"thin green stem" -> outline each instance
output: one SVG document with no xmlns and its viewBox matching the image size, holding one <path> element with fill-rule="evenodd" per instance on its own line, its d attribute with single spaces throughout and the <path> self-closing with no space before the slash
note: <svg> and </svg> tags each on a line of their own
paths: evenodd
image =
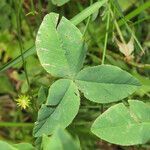
<svg viewBox="0 0 150 150">
<path fill-rule="evenodd" d="M 91 19 L 91 14 L 88 18 L 85 28 L 83 34 L 84 37 L 85 35 L 87 30 Z M 93 1 L 94 0 L 90 0 L 90 7 L 92 5 Z"/>
<path fill-rule="evenodd" d="M 30 0 L 31 8 L 31 13 L 30 11 L 27 15 L 26 13 L 26 16 L 30 14 L 34 15 L 35 16 L 37 12 L 36 11 L 34 4 L 34 1 L 32 0 Z M 36 15 L 35 20 L 36 24 L 39 25 L 39 17 L 37 16 Z M 40 8 L 39 8 L 40 10 L 42 9 Z"/>
<path fill-rule="evenodd" d="M 109 25 L 110 19 L 110 13 L 108 10 L 107 18 L 106 31 L 105 38 L 104 47 L 102 59 L 102 64 L 104 64 L 106 53 L 107 46 L 108 36 Z M 102 103 L 101 105 L 101 112 L 102 114 L 104 110 L 104 106 Z M 108 7 L 109 7 L 109 6 L 108 5 Z"/>
<path fill-rule="evenodd" d="M 140 43 L 135 35 L 129 26 L 121 10 L 121 8 L 117 0 L 114 2 L 116 3 L 112 3 L 112 4 L 117 12 L 120 16 L 125 25 L 127 29 L 131 34 L 134 39 L 139 47 L 144 54 L 144 51 Z M 116 5 L 117 5 L 117 6 L 116 7 Z"/>
<path fill-rule="evenodd" d="M 14 65 L 18 64 L 22 59 L 22 56 L 20 55 L 14 59 L 6 64 L 5 64 L 0 68 L 0 72 L 6 71 L 8 69 Z M 35 47 L 34 46 L 32 47 L 27 50 L 23 52 L 23 55 L 24 59 L 25 59 L 30 56 L 34 54 L 35 52 Z"/>
<path fill-rule="evenodd" d="M 84 30 L 83 35 L 84 37 L 85 35 L 87 30 L 91 19 L 91 16 L 89 16 Z"/>
<path fill-rule="evenodd" d="M 10 122 L 0 122 L 0 127 L 33 127 L 34 123 L 24 123 Z"/>
<path fill-rule="evenodd" d="M 143 69 L 150 69 L 150 64 L 142 64 L 129 61 L 126 61 L 126 63 L 132 66 Z M 109 55 L 113 56 L 115 59 L 124 60 L 124 57 L 121 57 L 121 56 L 117 54 L 112 52 L 113 51 L 108 51 Z"/>
<path fill-rule="evenodd" d="M 30 22 L 27 18 L 25 12 L 24 8 L 23 10 L 22 8 L 22 13 L 25 20 L 28 26 L 31 37 L 31 38 L 35 38 L 34 37 L 31 26 Z M 35 10 L 33 0 L 29 0 L 31 1 L 31 6 L 32 12 L 36 13 L 35 12 Z"/>
<path fill-rule="evenodd" d="M 29 20 L 27 18 L 23 9 L 23 15 L 26 22 L 28 26 L 31 38 L 35 39 L 34 38 L 34 36 L 32 31 L 32 27 Z"/>
<path fill-rule="evenodd" d="M 35 14 L 35 9 L 33 0 L 30 0 L 32 12 Z"/>
<path fill-rule="evenodd" d="M 106 53 L 107 46 L 108 36 L 109 25 L 110 19 L 110 12 L 108 10 L 107 19 L 106 30 L 105 39 L 103 53 L 102 60 L 102 64 L 104 64 Z"/>
<path fill-rule="evenodd" d="M 18 38 L 20 50 L 22 61 L 23 65 L 26 78 L 28 86 L 30 87 L 30 85 L 28 76 L 26 68 L 25 61 L 23 54 L 23 50 L 24 48 L 23 47 L 21 35 L 21 12 L 22 4 L 22 0 L 21 1 L 19 4 L 19 7 L 17 11 L 17 28 Z"/>
<path fill-rule="evenodd" d="M 113 12 L 109 6 L 109 8 L 110 12 L 113 19 L 114 19 L 114 23 L 119 36 L 121 41 L 122 41 L 123 44 L 127 44 L 126 43 L 121 31 L 116 19 Z"/>
<path fill-rule="evenodd" d="M 127 21 L 131 19 L 136 16 L 144 10 L 150 7 L 150 1 L 149 1 L 147 2 L 146 2 L 142 5 L 140 6 L 136 9 L 131 12 L 125 16 L 125 20 L 127 20 Z M 125 23 L 124 22 L 121 18 L 118 22 L 119 26 L 121 26 Z"/>
<path fill-rule="evenodd" d="M 134 26 L 138 24 L 147 20 L 150 20 L 150 16 L 140 19 L 133 23 L 132 24 L 131 26 Z"/>
<path fill-rule="evenodd" d="M 38 7 L 40 11 L 39 12 L 39 16 L 40 20 L 39 18 L 40 22 L 42 19 L 42 14 L 43 16 L 42 11 L 42 5 L 41 0 L 38 0 Z"/>
</svg>

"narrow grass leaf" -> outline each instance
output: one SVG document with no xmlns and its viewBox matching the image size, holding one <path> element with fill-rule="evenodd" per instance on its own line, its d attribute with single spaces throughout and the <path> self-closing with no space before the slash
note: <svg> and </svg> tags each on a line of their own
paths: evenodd
<svg viewBox="0 0 150 150">
<path fill-rule="evenodd" d="M 17 64 L 22 61 L 22 57 L 21 59 L 22 56 L 20 55 L 11 61 L 7 63 L 1 67 L 0 68 L 0 72 L 2 72 Z M 23 55 L 24 59 L 25 59 L 31 55 L 33 55 L 35 52 L 35 46 L 32 46 L 32 47 L 25 51 L 24 51 L 22 55 Z"/>
</svg>

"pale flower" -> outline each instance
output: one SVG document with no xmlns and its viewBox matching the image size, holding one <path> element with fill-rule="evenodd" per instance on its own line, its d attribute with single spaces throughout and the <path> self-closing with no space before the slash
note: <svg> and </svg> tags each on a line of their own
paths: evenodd
<svg viewBox="0 0 150 150">
<path fill-rule="evenodd" d="M 16 101 L 18 106 L 22 108 L 20 109 L 25 109 L 29 107 L 30 103 L 30 97 L 26 95 L 21 95 L 14 101 Z"/>
</svg>

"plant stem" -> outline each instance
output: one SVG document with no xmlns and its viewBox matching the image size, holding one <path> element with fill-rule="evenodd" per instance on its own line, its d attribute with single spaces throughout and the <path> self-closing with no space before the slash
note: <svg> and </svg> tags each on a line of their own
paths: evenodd
<svg viewBox="0 0 150 150">
<path fill-rule="evenodd" d="M 84 30 L 83 35 L 84 37 L 85 35 L 85 34 L 88 28 L 91 18 L 91 16 L 89 16 Z"/>
<path fill-rule="evenodd" d="M 109 25 L 110 19 L 110 12 L 108 10 L 107 19 L 106 31 L 105 38 L 104 47 L 102 59 L 102 64 L 104 64 L 106 53 L 107 46 L 108 36 Z"/>
<path fill-rule="evenodd" d="M 31 5 L 31 9 L 33 13 L 35 13 L 35 9 L 33 0 L 30 0 Z"/>
<path fill-rule="evenodd" d="M 21 16 L 19 15 L 21 15 L 22 0 L 20 0 L 21 2 L 19 3 L 19 7 L 17 11 L 17 28 L 18 38 L 20 50 L 22 61 L 23 65 L 26 78 L 28 86 L 30 87 L 29 79 L 28 76 L 26 68 L 25 61 L 23 54 L 23 48 L 21 36 Z"/>
<path fill-rule="evenodd" d="M 22 56 L 23 54 L 24 59 L 25 59 L 30 56 L 34 54 L 35 52 L 35 46 L 32 47 L 27 50 L 23 52 L 22 55 L 21 55 L 20 55 L 11 61 L 10 61 L 6 64 L 5 64 L 0 68 L 0 72 L 2 72 L 8 69 L 14 65 L 15 65 L 21 61 L 22 60 Z"/>
<path fill-rule="evenodd" d="M 24 123 L 10 122 L 0 122 L 0 127 L 33 127 L 34 123 Z"/>
<path fill-rule="evenodd" d="M 136 16 L 144 10 L 150 7 L 150 1 L 149 1 L 147 2 L 146 2 L 142 5 L 140 6 L 136 9 L 131 12 L 125 16 L 125 20 L 129 20 Z M 118 22 L 119 26 L 122 26 L 124 23 L 122 19 L 121 18 Z"/>
<path fill-rule="evenodd" d="M 124 39 L 118 24 L 115 17 L 114 18 L 114 14 L 110 7 L 109 8 L 110 12 L 113 19 L 114 19 L 114 23 L 117 31 L 119 35 L 120 39 L 122 42 L 122 43 L 126 45 L 125 39 Z"/>
<path fill-rule="evenodd" d="M 126 61 L 126 63 L 134 67 L 135 67 L 143 69 L 150 69 L 150 64 L 142 64 L 129 61 Z M 124 60 L 124 58 L 117 54 L 112 52 L 113 51 L 108 51 L 109 55 L 113 56 L 116 60 L 117 59 Z"/>
<path fill-rule="evenodd" d="M 127 29 L 130 33 L 136 42 L 139 47 L 143 53 L 145 53 L 140 43 L 135 35 L 129 26 L 123 14 L 120 6 L 117 0 L 114 1 L 116 2 L 112 3 L 112 4 L 117 12 L 120 16 L 125 25 Z M 117 6 L 116 7 L 116 5 L 117 5 Z"/>
<path fill-rule="evenodd" d="M 91 14 L 88 18 L 85 28 L 83 34 L 84 37 L 85 35 L 87 30 L 91 19 Z M 92 5 L 93 1 L 94 0 L 90 0 L 90 7 Z"/>
<path fill-rule="evenodd" d="M 70 20 L 74 25 L 76 25 L 83 21 L 85 19 L 96 11 L 105 4 L 108 0 L 102 0 L 97 2 L 96 2 L 82 11 L 82 12 L 78 14 Z"/>
</svg>

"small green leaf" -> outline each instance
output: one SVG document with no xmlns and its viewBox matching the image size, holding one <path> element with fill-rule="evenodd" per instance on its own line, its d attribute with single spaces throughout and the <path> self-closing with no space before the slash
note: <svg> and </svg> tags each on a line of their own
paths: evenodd
<svg viewBox="0 0 150 150">
<path fill-rule="evenodd" d="M 61 6 L 70 1 L 71 0 L 52 0 L 52 2 L 54 5 Z"/>
<path fill-rule="evenodd" d="M 129 103 L 129 107 L 127 107 L 122 103 L 116 105 L 111 107 L 96 119 L 91 128 L 91 131 L 100 138 L 109 142 L 112 143 L 120 145 L 126 145 L 126 146 L 130 145 L 143 144 L 149 141 L 150 139 L 150 107 L 144 103 L 140 101 L 134 100 L 130 100 Z"/>
<path fill-rule="evenodd" d="M 90 100 L 99 103 L 108 103 L 118 101 L 128 96 L 134 92 L 140 85 L 139 81 L 133 77 L 133 76 L 126 72 L 115 66 L 107 65 L 102 65 L 98 66 L 86 68 L 80 71 L 76 78 L 76 82 L 79 88 L 84 94 L 85 97 Z"/>
<path fill-rule="evenodd" d="M 36 48 L 38 56 L 42 66 L 46 69 L 45 70 L 54 76 L 59 77 L 73 77 L 79 72 L 82 67 L 86 52 L 85 44 L 84 43 L 82 37 L 82 35 L 78 28 L 74 25 L 68 20 L 66 18 L 62 17 L 59 23 L 58 22 L 59 15 L 55 13 L 51 13 L 47 15 L 46 15 L 39 29 L 36 39 Z"/>
<path fill-rule="evenodd" d="M 48 89 L 47 87 L 43 86 L 41 86 L 38 92 L 38 99 L 37 100 L 39 105 L 43 104 L 47 99 Z"/>
<path fill-rule="evenodd" d="M 36 150 L 35 147 L 34 148 L 31 144 L 27 143 L 21 143 L 17 144 L 12 145 L 18 149 L 16 150 Z"/>
<path fill-rule="evenodd" d="M 0 141 L 0 149 L 3 150 L 19 150 L 6 142 L 2 141 Z"/>
<path fill-rule="evenodd" d="M 0 149 L 3 150 L 36 150 L 31 144 L 27 143 L 23 143 L 15 144 L 11 145 L 4 141 L 0 141 Z"/>
<path fill-rule="evenodd" d="M 47 137 L 46 135 L 43 136 L 42 145 L 43 149 L 46 150 L 80 150 L 80 144 L 75 141 L 75 139 L 73 139 L 67 131 L 62 129 L 63 128 L 57 128 L 54 133 L 51 137 Z"/>
<path fill-rule="evenodd" d="M 61 126 L 63 128 L 67 127 L 72 121 L 75 117 L 78 112 L 80 103 L 80 99 L 78 90 L 76 86 L 73 82 L 73 81 L 66 79 L 61 79 L 57 81 L 50 87 L 48 96 L 47 103 L 43 105 L 42 106 L 38 113 L 38 118 L 36 123 L 35 124 L 34 130 L 33 133 L 35 137 L 38 137 L 43 135 L 44 134 L 48 135 L 52 134 L 57 127 L 57 126 Z"/>
</svg>

